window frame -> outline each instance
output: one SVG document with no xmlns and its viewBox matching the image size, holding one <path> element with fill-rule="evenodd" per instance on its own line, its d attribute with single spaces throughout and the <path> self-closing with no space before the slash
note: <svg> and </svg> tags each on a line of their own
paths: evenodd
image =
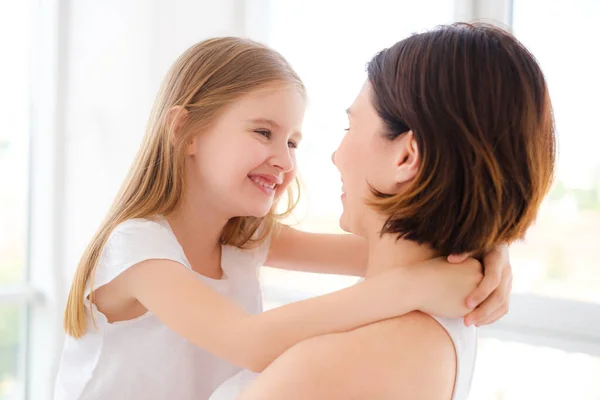
<svg viewBox="0 0 600 400">
<path fill-rule="evenodd" d="M 25 399 L 51 399 L 53 394 L 54 378 L 59 359 L 63 337 L 61 323 L 65 289 L 62 284 L 64 245 L 64 226 L 60 219 L 64 215 L 65 197 L 64 117 L 66 72 L 65 68 L 68 37 L 68 0 L 35 1 L 31 0 L 32 38 L 30 69 L 31 89 L 29 118 L 30 122 L 28 194 L 27 248 L 23 284 L 0 285 L 0 305 L 18 305 L 23 311 L 20 342 L 21 354 L 18 374 L 22 381 L 21 392 Z"/>
</svg>

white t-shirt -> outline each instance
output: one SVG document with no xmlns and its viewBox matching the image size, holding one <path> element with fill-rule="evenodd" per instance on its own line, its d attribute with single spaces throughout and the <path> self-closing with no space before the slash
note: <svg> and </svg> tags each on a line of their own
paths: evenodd
<svg viewBox="0 0 600 400">
<path fill-rule="evenodd" d="M 442 327 L 446 330 L 453 341 L 457 357 L 457 368 L 453 395 L 451 400 L 466 400 L 470 390 L 475 365 L 477 344 L 477 330 L 474 326 L 468 327 L 465 326 L 462 319 L 451 319 L 434 317 Z M 243 370 L 223 383 L 212 395 L 209 400 L 234 400 L 259 374 L 247 370 Z"/>
<path fill-rule="evenodd" d="M 150 312 L 129 321 L 109 323 L 104 315 L 86 300 L 86 307 L 88 314 L 88 331 L 80 340 L 67 336 L 55 387 L 54 400 L 115 400 L 119 399 L 136 400 L 206 400 L 220 384 L 242 370 L 231 363 L 221 359 L 194 345 L 165 326 Z M 110 282 L 129 267 L 148 259 L 166 259 L 178 262 L 191 270 L 190 264 L 166 220 L 161 217 L 153 220 L 143 219 L 133 219 L 120 224 L 111 234 L 103 250 L 98 265 L 94 284 L 96 289 Z M 249 313 L 258 313 L 262 311 L 262 300 L 257 270 L 266 260 L 268 245 L 267 241 L 255 249 L 245 250 L 230 246 L 223 246 L 221 264 L 224 275 L 221 281 L 196 274 L 196 278 L 235 301 Z M 89 313 L 93 311 L 98 330 L 95 330 Z M 86 298 L 90 291 L 89 286 L 84 294 Z"/>
</svg>

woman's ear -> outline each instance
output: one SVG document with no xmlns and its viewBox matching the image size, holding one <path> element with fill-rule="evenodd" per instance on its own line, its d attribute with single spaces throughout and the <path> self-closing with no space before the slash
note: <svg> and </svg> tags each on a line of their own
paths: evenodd
<svg viewBox="0 0 600 400">
<path fill-rule="evenodd" d="M 412 131 L 409 131 L 401 137 L 398 144 L 399 148 L 397 153 L 396 164 L 396 171 L 395 178 L 398 185 L 414 179 L 419 169 L 420 163 L 420 155 L 417 143 L 415 139 Z"/>
</svg>

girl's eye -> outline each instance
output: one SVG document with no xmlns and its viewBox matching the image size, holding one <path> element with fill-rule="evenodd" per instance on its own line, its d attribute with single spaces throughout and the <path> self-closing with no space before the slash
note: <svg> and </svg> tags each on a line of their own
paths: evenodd
<svg viewBox="0 0 600 400">
<path fill-rule="evenodd" d="M 255 132 L 268 139 L 272 138 L 271 137 L 271 132 L 270 130 L 262 129 L 258 129 L 260 130 L 255 130 Z"/>
<path fill-rule="evenodd" d="M 288 141 L 288 147 L 291 148 L 295 149 L 298 148 L 298 144 L 296 142 L 292 141 Z"/>
</svg>

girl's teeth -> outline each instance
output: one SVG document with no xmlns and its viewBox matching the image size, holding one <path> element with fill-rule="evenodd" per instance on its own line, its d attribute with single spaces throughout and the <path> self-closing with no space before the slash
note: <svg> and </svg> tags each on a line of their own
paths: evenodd
<svg viewBox="0 0 600 400">
<path fill-rule="evenodd" d="M 253 181 L 259 185 L 269 189 L 272 190 L 275 188 L 276 184 L 274 183 L 269 183 L 262 179 L 258 178 L 252 178 Z"/>
</svg>

